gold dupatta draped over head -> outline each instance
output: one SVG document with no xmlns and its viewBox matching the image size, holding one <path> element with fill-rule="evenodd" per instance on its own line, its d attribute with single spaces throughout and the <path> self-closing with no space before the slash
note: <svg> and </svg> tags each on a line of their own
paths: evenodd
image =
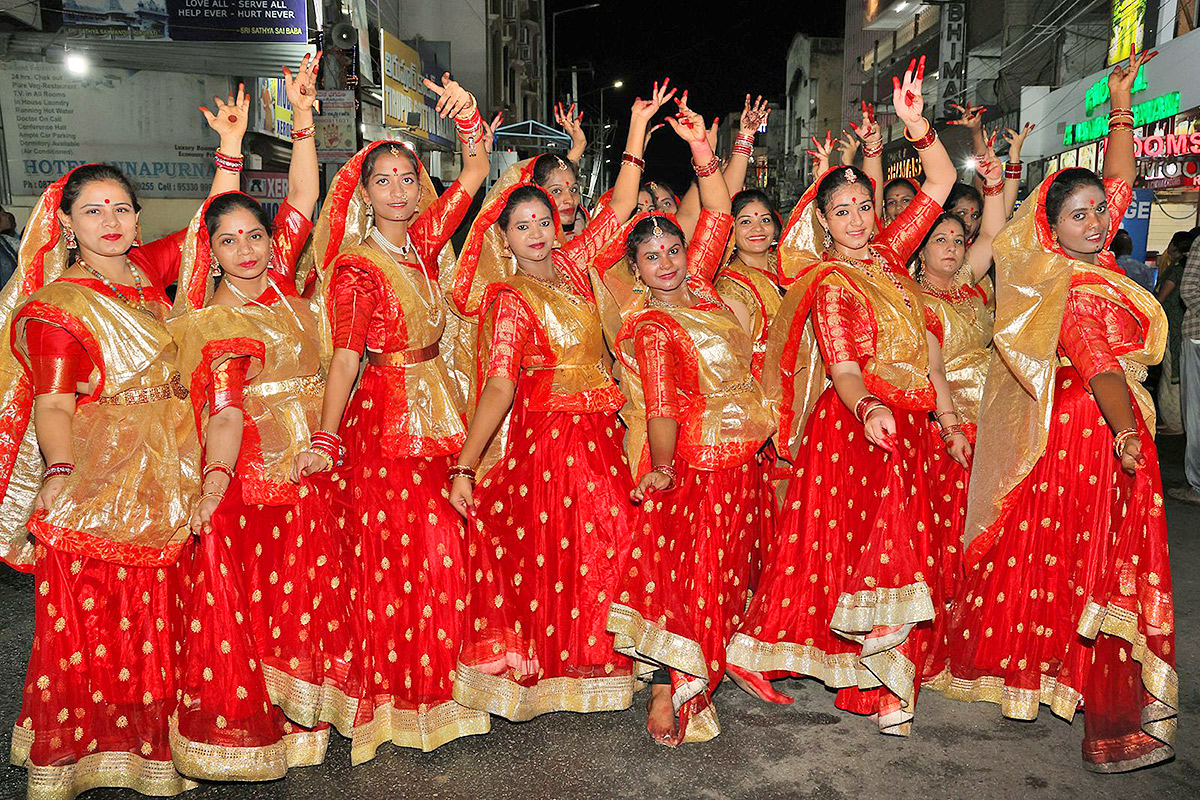
<svg viewBox="0 0 1200 800">
<path fill-rule="evenodd" d="M 1146 323 L 1144 347 L 1121 358 L 1149 365 L 1160 361 L 1165 344 L 1165 316 L 1153 297 L 1117 271 L 1070 258 L 1058 245 L 1046 214 L 1046 196 L 1059 171 L 1044 178 L 1031 201 L 1026 201 L 993 242 L 997 275 L 994 349 L 984 388 L 976 450 L 988 457 L 975 459 L 970 484 L 963 545 L 968 546 L 996 522 L 1010 493 L 1023 481 L 1046 451 L 1053 406 L 1056 372 L 1060 364 L 1057 350 L 1069 292 L 1079 279 L 1093 285 L 1084 290 L 1096 291 L 1122 305 Z M 1150 430 L 1154 430 L 1153 403 L 1139 381 L 1129 381 Z M 1108 240 L 1116 231 L 1110 228 Z"/>
<path fill-rule="evenodd" d="M 807 268 L 822 260 L 826 251 L 824 244 L 825 229 L 819 221 L 816 200 L 817 191 L 824 179 L 845 166 L 836 166 L 828 169 L 815 179 L 803 194 L 784 223 L 777 250 L 779 259 L 778 267 L 780 284 L 785 288 L 797 280 Z M 877 233 L 882 229 L 876 208 L 875 213 L 875 225 Z M 869 180 L 869 189 L 873 201 L 875 187 L 874 180 Z"/>
<path fill-rule="evenodd" d="M 33 540 L 24 526 L 33 510 L 33 501 L 39 489 L 44 464 L 30 420 L 32 408 L 32 384 L 24 368 L 11 350 L 13 313 L 34 293 L 61 275 L 68 265 L 68 251 L 57 215 L 61 205 L 63 189 L 73 170 L 47 187 L 32 212 L 20 243 L 17 270 L 0 293 L 0 314 L 8 334 L 0 351 L 0 531 L 0 560 L 21 571 L 32 571 Z"/>
</svg>

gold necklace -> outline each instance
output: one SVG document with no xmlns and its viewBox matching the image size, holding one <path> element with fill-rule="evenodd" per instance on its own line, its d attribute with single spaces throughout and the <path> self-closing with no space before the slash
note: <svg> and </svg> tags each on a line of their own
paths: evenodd
<svg viewBox="0 0 1200 800">
<path fill-rule="evenodd" d="M 955 289 L 949 290 L 941 289 L 933 285 L 922 275 L 919 282 L 924 291 L 933 296 L 953 304 L 960 304 L 969 301 L 972 295 L 972 289 L 964 284 Z"/>
<path fill-rule="evenodd" d="M 902 299 L 907 308 L 911 311 L 913 306 L 909 297 L 910 292 L 896 276 L 893 271 L 873 249 L 868 246 L 869 259 L 865 260 L 854 258 L 837 251 L 835 253 L 839 259 L 862 270 L 873 277 L 880 272 L 900 292 Z"/>
<path fill-rule="evenodd" d="M 137 304 L 131 301 L 117 289 L 116 285 L 98 270 L 90 265 L 81 257 L 77 257 L 77 264 L 94 278 L 102 282 L 116 298 L 125 304 L 152 317 L 156 317 L 154 311 L 147 306 L 144 288 L 144 283 L 140 273 L 132 262 L 127 259 L 125 263 L 132 275 L 134 283 L 134 288 L 138 296 Z"/>
</svg>

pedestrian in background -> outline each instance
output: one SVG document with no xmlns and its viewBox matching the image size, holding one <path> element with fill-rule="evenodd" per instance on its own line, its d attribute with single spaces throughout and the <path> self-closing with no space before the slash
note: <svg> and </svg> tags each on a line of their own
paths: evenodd
<svg viewBox="0 0 1200 800">
<path fill-rule="evenodd" d="M 1165 266 L 1159 273 L 1156 295 L 1166 314 L 1168 322 L 1168 342 L 1161 368 L 1161 375 L 1156 392 L 1159 420 L 1158 433 L 1162 435 L 1183 435 L 1184 429 L 1181 409 L 1180 388 L 1182 327 L 1185 309 L 1180 293 L 1183 271 L 1190 245 L 1196 237 L 1197 229 L 1186 233 L 1177 233 L 1163 256 Z"/>
<path fill-rule="evenodd" d="M 1193 243 L 1183 266 L 1179 287 L 1179 296 L 1185 309 L 1182 319 L 1179 357 L 1180 369 L 1180 393 L 1184 431 L 1188 436 L 1185 457 L 1186 485 L 1170 489 L 1168 493 L 1173 498 L 1194 505 L 1200 505 L 1200 248 Z"/>
</svg>

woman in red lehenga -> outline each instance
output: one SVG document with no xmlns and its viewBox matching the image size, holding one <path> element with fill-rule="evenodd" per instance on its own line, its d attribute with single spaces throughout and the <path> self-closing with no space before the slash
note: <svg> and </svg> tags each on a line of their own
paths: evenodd
<svg viewBox="0 0 1200 800">
<path fill-rule="evenodd" d="M 947 624 L 951 605 L 959 600 L 962 581 L 961 541 L 965 519 L 970 467 L 957 463 L 941 445 L 946 427 L 958 424 L 971 444 L 975 444 L 979 405 L 991 355 L 993 288 L 987 274 L 991 266 L 994 238 L 1006 222 L 1002 169 L 990 149 L 977 159 L 977 171 L 983 180 L 984 207 L 980 230 L 974 242 L 968 243 L 965 225 L 958 216 L 946 211 L 937 218 L 917 253 L 916 277 L 926 306 L 937 318 L 945 373 L 953 403 L 953 414 L 941 413 L 926 422 L 931 468 L 928 479 L 933 515 L 933 543 L 938 577 L 931 585 L 936 615 L 922 675 L 925 681 L 935 681 L 947 667 Z"/>
<path fill-rule="evenodd" d="M 789 290 L 770 336 L 764 379 L 771 399 L 782 406 L 777 445 L 794 468 L 756 593 L 728 652 L 729 668 L 764 698 L 785 702 L 764 679 L 790 674 L 810 675 L 837 689 L 839 708 L 876 717 L 881 731 L 904 735 L 909 731 L 922 662 L 922 650 L 934 613 L 929 585 L 932 580 L 931 519 L 925 476 L 929 453 L 922 425 L 930 412 L 951 410 L 932 320 L 904 266 L 937 215 L 955 176 L 953 165 L 921 111 L 921 59 L 895 87 L 894 102 L 929 176 L 924 188 L 897 220 L 877 237 L 871 181 L 857 169 L 841 166 L 826 172 L 803 196 L 784 235 L 787 246 L 811 250 L 814 263 Z M 960 461 L 970 453 L 968 441 L 958 432 L 949 442 Z"/>
<path fill-rule="evenodd" d="M 69 798 L 97 786 L 129 787 L 146 794 L 170 795 L 194 786 L 172 766 L 167 720 L 175 705 L 182 571 L 178 561 L 188 559 L 187 515 L 198 481 L 198 442 L 176 364 L 176 348 L 162 320 L 169 303 L 162 289 L 175 277 L 145 266 L 170 265 L 169 255 L 135 262 L 138 206 L 131 184 L 116 168 L 87 164 L 50 185 L 35 208 L 22 243 L 19 270 L 3 293 L 3 306 L 11 323 L 12 351 L 4 356 L 5 536 L 0 553 L 9 564 L 35 574 L 35 635 L 22 707 L 13 735 L 12 762 L 28 769 L 28 797 Z"/>
<path fill-rule="evenodd" d="M 312 229 L 310 219 L 319 191 L 317 156 L 311 129 L 318 60 L 305 58 L 295 79 L 285 70 L 285 82 L 295 121 L 288 196 L 272 223 L 254 198 L 232 191 L 206 201 L 188 231 L 171 328 L 178 345 L 204 447 L 202 491 L 190 524 L 199 539 L 188 575 L 179 705 L 172 726 L 172 755 L 178 770 L 191 777 L 213 780 L 266 780 L 281 777 L 289 767 L 319 763 L 324 755 L 330 721 L 349 736 L 360 687 L 351 684 L 350 586 L 344 579 L 342 538 L 327 507 L 331 488 L 327 473 L 292 481 L 293 458 L 306 447 L 319 420 L 321 390 L 331 347 L 321 301 L 300 299 L 294 281 L 296 261 Z M 213 291 L 213 269 L 222 279 Z"/>
<path fill-rule="evenodd" d="M 1068 169 L 1047 177 L 997 240 L 998 298 L 994 356 L 985 387 L 979 422 L 979 458 L 973 468 L 965 536 L 967 574 L 962 603 L 951 625 L 951 698 L 998 702 L 1005 716 L 1033 720 L 1041 702 L 1069 721 L 1080 706 L 1085 710 L 1084 764 L 1095 772 L 1120 772 L 1172 758 L 1178 705 L 1170 566 L 1151 399 L 1140 382 L 1164 350 L 1166 319 L 1155 299 L 1121 273 L 1107 247 L 1130 201 L 1135 170 L 1130 99 L 1134 77 L 1150 55 L 1131 55 L 1129 66 L 1117 66 L 1108 79 L 1112 106 L 1103 181 L 1086 169 Z"/>
<path fill-rule="evenodd" d="M 675 91 L 657 87 L 651 100 L 634 103 L 627 149 L 612 198 L 582 233 L 560 248 L 555 206 L 542 187 L 528 183 L 512 184 L 486 202 L 464 246 L 452 296 L 461 314 L 479 316 L 478 395 L 466 440 L 452 474 L 451 503 L 472 523 L 472 592 L 468 614 L 471 625 L 459 657 L 454 696 L 462 703 L 520 722 L 550 711 L 595 712 L 625 709 L 631 703 L 634 683 L 629 661 L 616 653 L 604 623 L 621 552 L 627 547 L 633 520 L 630 471 L 622 452 L 623 428 L 616 415 L 625 399 L 612 378 L 588 263 L 635 207 L 642 142 L 649 119 Z"/>
<path fill-rule="evenodd" d="M 301 476 L 332 466 L 340 458 L 338 430 L 344 440 L 345 466 L 337 470 L 336 483 L 352 548 L 351 584 L 353 624 L 362 635 L 354 650 L 365 685 L 353 731 L 352 764 L 372 759 L 383 742 L 429 751 L 458 737 L 488 732 L 489 716 L 452 700 L 455 664 L 464 630 L 467 587 L 465 530 L 446 498 L 447 471 L 465 436 L 460 395 L 440 348 L 449 315 L 440 282 L 450 278 L 454 255 L 445 248 L 489 170 L 485 130 L 472 96 L 445 75 L 442 86 L 426 81 L 441 96 L 436 112 L 454 117 L 463 146 L 463 168 L 457 180 L 438 198 L 420 160 L 403 144 L 386 141 L 372 143 L 350 160 L 335 177 L 314 232 L 315 258 L 325 266 L 326 301 L 332 324 L 334 350 L 325 388 L 320 430 L 313 433 L 313 452 L 297 455 L 296 469 Z M 368 361 L 354 389 L 364 348 Z"/>
<path fill-rule="evenodd" d="M 735 301 L 739 314 L 721 300 L 712 283 L 731 227 L 729 195 L 699 116 L 686 110 L 669 123 L 690 144 L 704 207 L 690 244 L 673 218 L 651 212 L 638 215 L 596 258 L 597 271 L 632 270 L 643 289 L 626 308 L 616 342 L 643 430 L 630 435 L 639 444 L 633 454 L 640 479 L 631 497 L 643 507 L 634 526 L 631 552 L 624 559 L 607 620 L 618 650 L 635 658 L 652 683 L 647 729 L 655 740 L 667 746 L 709 740 L 720 732 L 712 694 L 725 674 L 725 647 L 745 608 L 751 574 L 770 516 L 770 484 L 758 454 L 773 430 L 752 365 L 753 346 L 744 321 L 749 311 Z"/>
</svg>

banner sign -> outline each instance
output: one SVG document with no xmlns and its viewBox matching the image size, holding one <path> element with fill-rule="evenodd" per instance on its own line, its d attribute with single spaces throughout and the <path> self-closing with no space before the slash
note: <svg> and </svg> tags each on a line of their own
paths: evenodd
<svg viewBox="0 0 1200 800">
<path fill-rule="evenodd" d="M 1145 259 L 1154 194 L 1153 190 L 1147 189 L 1134 189 L 1132 201 L 1125 213 L 1121 227 L 1129 233 L 1133 242 L 1133 250 L 1131 254 L 1133 258 L 1140 261 Z"/>
<path fill-rule="evenodd" d="M 292 110 L 286 91 L 284 79 L 258 77 L 256 81 L 256 88 L 252 98 L 254 112 L 251 116 L 250 130 L 290 142 L 292 129 Z"/>
<path fill-rule="evenodd" d="M 288 173 L 284 172 L 252 171 L 248 170 L 242 173 L 241 180 L 242 188 L 244 192 L 259 201 L 270 219 L 274 219 L 288 194 L 289 178 Z"/>
<path fill-rule="evenodd" d="M 144 41 L 308 42 L 307 0 L 62 0 L 63 28 L 69 37 Z"/>
<path fill-rule="evenodd" d="M 356 109 L 355 94 L 353 90 L 318 90 L 317 95 L 319 113 L 315 118 L 315 136 L 319 162 L 341 164 L 349 160 L 357 152 Z"/>
<path fill-rule="evenodd" d="M 406 134 L 433 144 L 452 146 L 456 138 L 452 119 L 443 119 L 434 112 L 437 95 L 424 86 L 421 57 L 416 50 L 386 31 L 381 31 L 381 62 L 383 70 L 383 118 L 386 126 L 399 128 Z"/>
<path fill-rule="evenodd" d="M 3 115 L 7 161 L 13 195 L 38 195 L 45 187 L 71 169 L 84 163 L 103 162 L 116 165 L 132 180 L 142 197 L 201 198 L 207 196 L 214 171 L 213 152 L 218 140 L 196 108 L 230 91 L 230 79 L 222 77 L 93 66 L 86 76 L 71 76 L 57 63 L 11 61 L 0 66 L 0 111 Z"/>
<path fill-rule="evenodd" d="M 966 78 L 966 25 L 965 2 L 948 2 L 941 5 L 941 34 L 939 56 L 939 74 L 937 104 L 937 116 L 957 118 L 957 113 L 948 104 L 965 102 Z"/>
<path fill-rule="evenodd" d="M 1140 52 L 1143 48 L 1146 15 L 1148 0 L 1112 0 L 1110 32 L 1107 64 L 1111 66 L 1129 58 L 1131 46 L 1135 47 Z"/>
</svg>

